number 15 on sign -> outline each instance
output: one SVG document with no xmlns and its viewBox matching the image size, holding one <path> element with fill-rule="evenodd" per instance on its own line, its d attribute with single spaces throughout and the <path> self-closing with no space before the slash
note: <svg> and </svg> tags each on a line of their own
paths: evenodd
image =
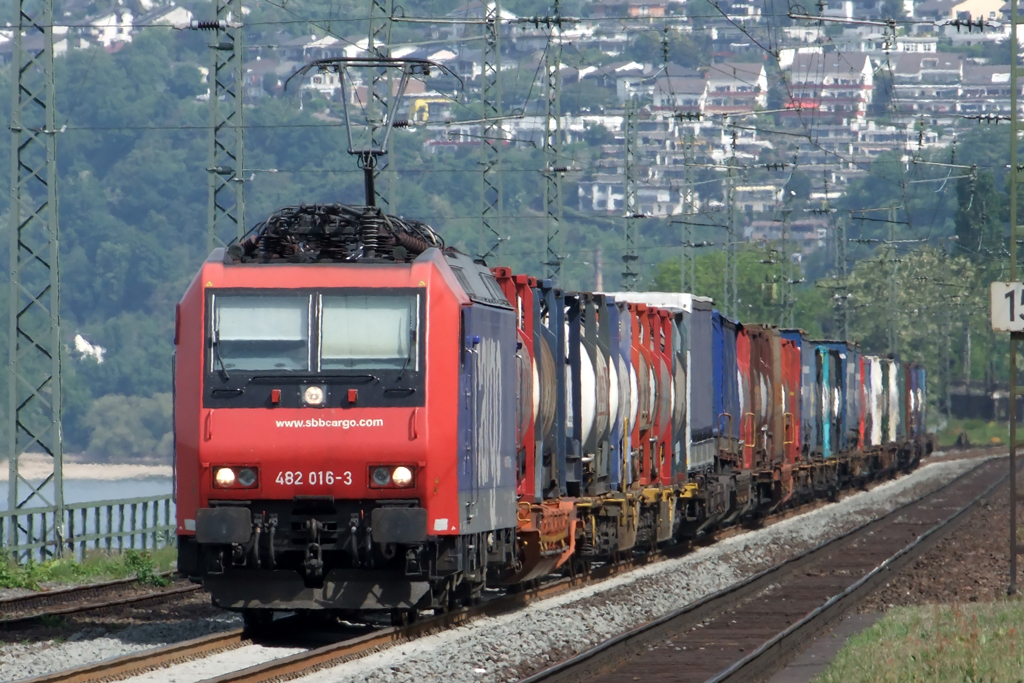
<svg viewBox="0 0 1024 683">
<path fill-rule="evenodd" d="M 991 287 L 991 324 L 993 331 L 1016 332 L 1024 332 L 1024 283 L 1018 282 L 992 282 Z"/>
</svg>

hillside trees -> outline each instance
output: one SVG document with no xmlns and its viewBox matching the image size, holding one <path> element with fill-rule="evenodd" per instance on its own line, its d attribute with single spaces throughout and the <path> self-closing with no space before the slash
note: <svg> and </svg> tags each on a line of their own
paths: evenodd
<svg viewBox="0 0 1024 683">
<path fill-rule="evenodd" d="M 170 390 L 174 305 L 206 255 L 208 104 L 196 98 L 207 90 L 199 71 L 209 60 L 205 36 L 156 28 L 140 32 L 131 43 L 113 55 L 97 48 L 71 51 L 57 60 L 57 122 L 68 127 L 57 136 L 61 224 L 62 312 L 65 337 L 65 433 L 69 451 L 89 449 L 99 455 L 138 457 L 142 449 L 160 453 L 171 423 L 156 407 Z M 282 97 L 255 100 L 245 108 L 247 229 L 279 207 L 306 202 L 362 202 L 362 175 L 347 152 L 338 103 L 318 99 L 301 105 L 295 83 Z M 1005 129 L 994 126 L 963 135 L 954 158 L 949 151 L 919 153 L 920 159 L 974 165 L 991 175 L 970 188 L 957 170 L 932 168 L 929 183 L 906 184 L 912 161 L 894 153 L 880 156 L 834 205 L 845 213 L 866 207 L 899 206 L 897 238 L 943 238 L 957 234 L 968 244 L 980 233 L 995 251 L 1005 222 Z M 453 247 L 475 256 L 491 247 L 492 236 L 480 236 L 481 154 L 477 144 L 450 146 L 443 152 L 427 144 L 435 132 L 407 128 L 393 133 L 389 173 L 381 181 L 396 213 L 431 223 Z M 617 144 L 616 133 L 597 127 L 564 148 L 563 217 L 557 248 L 563 257 L 561 285 L 568 290 L 595 288 L 599 274 L 605 291 L 620 287 L 625 223 L 620 215 L 597 216 L 580 211 L 590 198 L 577 196 L 579 180 L 598 170 L 599 144 Z M 504 201 L 499 262 L 522 272 L 544 274 L 546 257 L 542 150 L 520 142 L 502 146 Z M 680 227 L 664 219 L 643 220 L 637 246 L 644 287 L 678 288 Z M 765 295 L 780 269 L 764 263 L 765 249 L 754 247 L 740 252 L 743 319 L 777 320 L 780 304 Z M 336 31 L 364 30 L 352 3 L 311 0 L 288 9 L 256 2 L 249 21 L 294 20 L 293 12 L 324 19 L 341 16 Z M 808 283 L 797 287 L 796 323 L 817 335 L 834 336 L 831 290 Z M 698 293 L 721 298 L 722 255 L 707 253 L 698 258 Z M 601 107 L 603 92 L 578 84 L 565 87 L 562 100 L 565 107 Z M 455 0 L 432 4 L 422 0 L 405 5 L 409 15 L 447 12 L 461 4 Z M 103 364 L 73 351 L 76 333 L 107 350 Z M 884 238 L 884 224 L 850 220 L 851 237 Z M 670 41 L 671 61 L 685 63 L 693 46 L 674 34 Z M 877 322 L 868 312 L 856 324 L 864 340 L 878 340 Z M 704 201 L 721 191 L 710 170 L 698 174 Z M 103 431 L 140 433 L 136 448 L 103 436 Z M 696 231 L 692 239 L 722 242 L 723 231 L 713 226 Z M 860 295 L 867 307 L 880 277 L 866 274 Z M 660 56 L 660 43 L 654 33 L 637 46 Z M 522 15 L 540 6 L 525 0 L 505 6 Z M 527 92 L 533 68 L 517 73 L 519 91 Z M 851 258 L 871 258 L 873 246 L 850 247 Z M 0 69 L 0 92 L 10 92 L 10 66 Z M 0 192 L 0 220 L 7 226 L 8 192 Z M 793 191 L 808 193 L 807 177 L 794 174 Z M 10 136 L 0 134 L 0 158 L 9 159 Z M 472 97 L 455 109 L 468 118 L 476 105 Z M 10 163 L 0 164 L 0 185 L 8 188 Z M 7 279 L 0 282 L 0 306 L 6 311 Z M 0 116 L 9 119 L 9 98 L 0 98 Z M 976 354 L 983 333 L 972 318 Z M 563 13 L 579 12 L 579 4 L 563 3 Z M 0 259 L 7 259 L 8 240 L 0 240 Z M 197 1 L 191 8 L 201 16 L 210 9 Z M 6 373 L 0 373 L 0 396 L 6 396 Z M 972 373 L 983 372 L 986 361 L 975 360 Z M 0 341 L 6 350 L 7 325 L 2 325 Z M 287 24 L 287 31 L 308 30 L 302 24 Z M 972 258 L 959 246 L 953 256 Z M 908 330 L 908 350 L 918 343 Z"/>
<path fill-rule="evenodd" d="M 62 316 L 64 339 L 64 406 L 66 449 L 70 452 L 87 450 L 98 456 L 128 457 L 165 452 L 170 423 L 167 412 L 145 409 L 146 418 L 131 416 L 170 391 L 174 306 L 206 254 L 208 104 L 196 99 L 197 91 L 206 92 L 198 70 L 208 59 L 206 44 L 189 32 L 144 31 L 116 54 L 96 48 L 71 51 L 57 60 L 57 120 L 65 129 L 58 137 Z M 295 86 L 281 98 L 264 98 L 245 108 L 247 229 L 279 207 L 304 202 L 362 202 L 362 173 L 347 153 L 339 103 L 325 102 L 326 109 L 300 107 Z M 381 180 L 396 213 L 431 222 L 452 246 L 474 256 L 491 245 L 480 239 L 480 147 L 463 145 L 450 156 L 430 153 L 427 132 L 408 129 L 393 135 L 390 160 L 397 173 Z M 536 147 L 504 146 L 504 192 L 501 260 L 521 271 L 540 272 L 544 254 L 542 154 Z M 577 215 L 575 194 L 566 195 L 563 284 L 574 289 L 594 283 L 596 247 L 604 245 L 609 273 L 617 272 L 622 240 L 621 222 Z M 107 350 L 102 364 L 73 350 L 76 334 Z M 137 434 L 137 446 L 103 435 L 111 430 L 123 436 L 130 431 Z M 10 69 L 0 69 L 0 88 L 10 93 Z M 7 226 L 7 192 L 0 193 L 0 217 Z M 9 136 L 0 136 L 0 155 L 9 159 Z M 0 98 L 0 115 L 9 119 L 9 98 Z M 10 164 L 2 164 L 0 184 L 7 188 Z M 6 311 L 7 281 L 0 282 L 0 303 Z M 0 373 L 0 392 L 6 397 L 7 373 Z M 7 349 L 7 325 L 0 326 L 4 354 Z M 8 240 L 1 240 L 0 258 L 7 260 Z M 571 153 L 585 160 L 587 153 L 580 147 Z M 573 176 L 565 182 L 574 194 Z"/>
</svg>

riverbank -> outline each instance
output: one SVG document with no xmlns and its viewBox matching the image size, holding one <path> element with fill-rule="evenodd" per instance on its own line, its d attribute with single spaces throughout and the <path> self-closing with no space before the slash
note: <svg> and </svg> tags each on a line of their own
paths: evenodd
<svg viewBox="0 0 1024 683">
<path fill-rule="evenodd" d="M 88 462 L 80 454 L 64 454 L 63 475 L 65 480 L 117 481 L 128 479 L 140 479 L 154 477 L 172 477 L 172 465 L 155 462 L 129 463 L 110 463 Z M 47 454 L 33 454 L 22 455 L 18 467 L 23 478 L 33 481 L 41 481 L 53 473 L 52 460 Z M 9 472 L 7 466 L 0 468 L 0 483 L 9 481 Z"/>
</svg>

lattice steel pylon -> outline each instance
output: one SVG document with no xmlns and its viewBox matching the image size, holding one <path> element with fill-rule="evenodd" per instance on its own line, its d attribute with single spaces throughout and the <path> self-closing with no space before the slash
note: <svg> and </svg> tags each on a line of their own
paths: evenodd
<svg viewBox="0 0 1024 683">
<path fill-rule="evenodd" d="M 780 287 L 780 310 L 779 327 L 793 327 L 793 283 L 792 262 L 790 258 L 792 249 L 791 240 L 791 225 L 790 225 L 792 209 L 783 208 L 780 235 L 780 255 L 781 275 L 779 283 Z"/>
<path fill-rule="evenodd" d="M 694 135 L 691 131 L 687 135 L 684 146 L 684 203 L 686 220 L 682 222 L 683 228 L 683 233 L 681 259 L 681 291 L 693 293 L 696 288 L 696 273 L 695 248 L 693 241 L 693 219 L 695 214 L 696 200 L 693 182 L 690 169 L 695 162 L 694 153 Z"/>
<path fill-rule="evenodd" d="M 502 196 L 501 145 L 504 137 L 502 121 L 501 52 L 500 48 L 501 26 L 500 0 L 484 4 L 484 46 L 482 52 L 481 83 L 480 92 L 483 118 L 481 147 L 482 151 L 481 196 L 481 224 L 479 257 L 483 259 L 497 255 L 501 242 L 507 239 L 501 235 L 502 223 Z"/>
<path fill-rule="evenodd" d="M 1018 277 L 1017 246 L 1021 233 L 1017 218 L 1017 196 L 1020 170 L 1018 163 L 1018 138 L 1020 113 L 1018 99 L 1020 91 L 1019 74 L 1018 0 L 1008 0 L 1011 8 L 1010 53 L 1010 120 L 1011 124 L 1010 147 L 1009 250 L 1009 282 L 1016 282 Z M 1017 558 L 1018 550 L 1017 527 L 1017 403 L 1019 395 L 1017 363 L 1018 343 L 1024 335 L 1020 333 L 1010 333 L 1010 356 L 1009 389 L 1010 403 L 1009 446 L 1010 558 L 1008 594 L 1013 595 L 1017 593 Z"/>
<path fill-rule="evenodd" d="M 245 228 L 244 147 L 243 111 L 244 99 L 244 60 L 241 0 L 215 0 L 216 21 L 210 73 L 208 77 L 211 119 L 208 168 L 209 180 L 208 223 L 208 245 L 210 249 L 228 244 L 242 235 Z"/>
<path fill-rule="evenodd" d="M 373 69 L 373 75 L 368 102 L 367 118 L 370 123 L 371 137 L 371 147 L 378 149 L 382 144 L 387 127 L 373 124 L 381 123 L 389 110 L 388 103 L 393 95 L 392 90 L 392 69 L 385 67 Z M 370 0 L 371 7 L 367 50 L 369 54 L 381 59 L 390 58 L 392 0 Z M 384 213 L 389 214 L 396 210 L 391 199 L 398 183 L 388 182 L 394 179 L 389 171 L 389 157 L 394 155 L 394 145 L 390 154 L 366 158 L 376 164 L 373 169 L 374 177 L 374 205 L 381 208 Z"/>
<path fill-rule="evenodd" d="M 721 310 L 728 316 L 736 317 L 738 305 L 737 266 L 738 256 L 736 252 L 735 193 L 735 183 L 734 172 L 736 165 L 737 132 L 733 129 L 731 153 L 727 160 L 728 166 L 728 182 L 726 194 L 727 211 L 726 244 L 724 249 L 725 263 L 723 283 L 723 298 Z"/>
<path fill-rule="evenodd" d="M 563 170 L 560 166 L 561 160 L 561 109 L 560 104 L 561 82 L 560 72 L 561 64 L 561 47 L 560 38 L 555 38 L 553 33 L 545 58 L 545 100 L 546 108 L 544 145 L 545 181 L 546 271 L 549 278 L 558 284 L 563 257 L 559 248 L 563 214 L 562 209 L 561 180 Z"/>
<path fill-rule="evenodd" d="M 61 350 L 58 217 L 54 89 L 53 0 L 16 0 L 13 36 L 12 102 L 11 115 L 10 290 L 10 321 L 8 389 L 9 407 L 7 424 L 9 481 L 8 510 L 13 511 L 32 505 L 55 506 L 58 523 L 53 530 L 27 528 L 19 524 L 17 515 L 9 517 L 7 542 L 9 549 L 23 542 L 52 541 L 53 553 L 59 555 L 63 541 Z M 42 452 L 52 459 L 53 473 L 38 484 L 27 479 L 20 469 L 22 455 Z M 40 36 L 41 48 L 27 47 L 26 42 Z"/>
<path fill-rule="evenodd" d="M 835 306 L 834 310 L 835 320 L 835 328 L 842 331 L 842 339 L 849 340 L 849 287 L 847 269 L 847 245 L 846 224 L 842 217 L 838 217 L 835 222 L 834 235 L 834 271 L 837 282 L 834 297 Z"/>
<path fill-rule="evenodd" d="M 889 352 L 893 358 L 898 358 L 899 354 L 901 309 L 898 303 L 898 298 L 900 289 L 898 285 L 898 266 L 899 262 L 896 244 L 895 226 L 896 222 L 896 207 L 890 207 L 888 211 L 888 239 L 887 254 L 891 269 L 889 274 L 887 302 L 888 310 L 888 323 L 887 327 Z"/>
<path fill-rule="evenodd" d="M 622 257 L 624 268 L 622 274 L 624 291 L 635 291 L 639 277 L 635 267 L 637 260 L 638 225 L 640 218 L 638 194 L 638 163 L 639 159 L 638 150 L 639 137 L 638 132 L 638 102 L 630 95 L 626 103 L 624 122 L 624 209 L 626 222 L 625 233 L 625 250 Z"/>
</svg>

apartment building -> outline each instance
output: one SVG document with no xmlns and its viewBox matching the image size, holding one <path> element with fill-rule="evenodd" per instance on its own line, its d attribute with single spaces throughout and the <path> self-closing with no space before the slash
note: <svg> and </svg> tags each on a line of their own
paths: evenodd
<svg viewBox="0 0 1024 683">
<path fill-rule="evenodd" d="M 786 113 L 787 117 L 815 117 L 846 125 L 863 123 L 873 96 L 874 72 L 870 58 L 863 53 L 796 54 L 788 72 L 789 86 L 793 96 Z"/>
<path fill-rule="evenodd" d="M 707 95 L 706 110 L 710 113 L 729 113 L 754 111 L 766 107 L 768 86 L 766 70 L 762 63 L 725 62 L 713 64 L 708 68 L 706 76 L 707 86 Z"/>
</svg>

